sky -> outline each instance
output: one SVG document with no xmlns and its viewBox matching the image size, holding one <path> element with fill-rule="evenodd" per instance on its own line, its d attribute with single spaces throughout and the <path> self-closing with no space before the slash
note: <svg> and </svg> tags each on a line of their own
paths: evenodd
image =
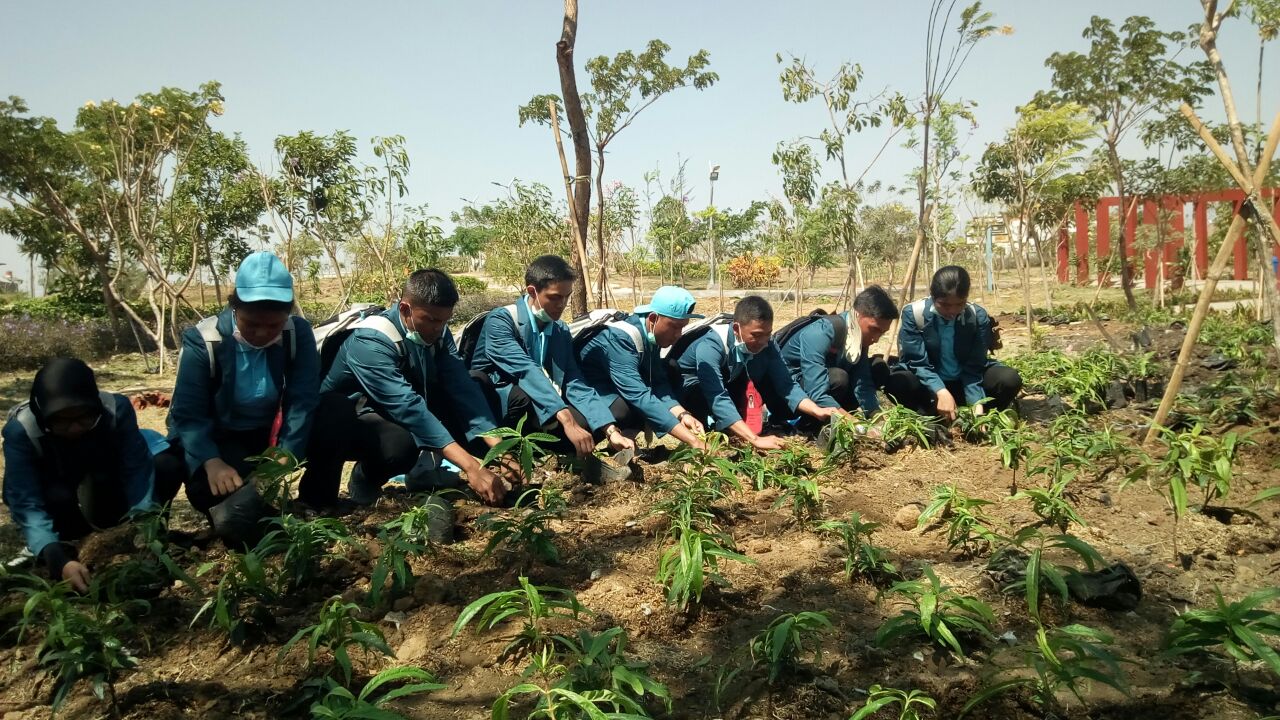
<svg viewBox="0 0 1280 720">
<path fill-rule="evenodd" d="M 563 4 L 554 0 L 514 0 L 321 2 L 225 0 L 221 2 L 15 2 L 4 3 L 5 42 L 0 43 L 0 95 L 23 97 L 34 114 L 50 116 L 69 129 L 77 108 L 89 100 L 128 100 L 167 85 L 192 90 L 207 80 L 221 81 L 226 110 L 215 127 L 242 135 L 259 167 L 272 167 L 274 137 L 303 131 L 349 131 L 367 150 L 370 137 L 403 134 L 412 161 L 406 205 L 426 205 L 443 220 L 466 203 L 499 198 L 512 178 L 560 187 L 559 165 L 549 128 L 517 124 L 516 109 L 536 94 L 560 91 L 553 47 L 559 38 Z M 770 156 L 778 142 L 819 132 L 827 119 L 820 101 L 798 106 L 782 100 L 775 54 L 802 56 L 826 76 L 845 60 L 861 64 L 867 94 L 886 88 L 917 96 L 922 92 L 927 0 L 786 0 L 581 0 L 577 50 L 580 88 L 588 84 L 580 65 L 593 56 L 640 49 L 653 37 L 670 44 L 673 64 L 704 48 L 720 81 L 707 90 L 681 89 L 655 103 L 610 145 L 605 178 L 642 188 L 644 174 L 657 168 L 668 179 L 681 160 L 687 160 L 691 209 L 707 205 L 707 169 L 710 162 L 722 166 L 715 188 L 717 208 L 737 208 L 782 191 Z M 1015 33 L 981 41 L 952 87 L 948 98 L 974 101 L 977 122 L 964 147 L 973 160 L 1013 122 L 1016 108 L 1051 83 L 1044 59 L 1055 51 L 1087 50 L 1080 33 L 1095 13 L 1119 22 L 1129 15 L 1149 15 L 1164 29 L 1185 29 L 1202 17 L 1197 0 L 990 0 L 983 5 Z M 1220 43 L 1243 118 L 1254 118 L 1258 41 L 1253 27 L 1243 19 L 1228 21 Z M 919 158 L 895 141 L 866 177 L 899 185 Z M 1280 105 L 1280 45 L 1267 50 L 1262 107 L 1268 122 Z M 851 169 L 861 172 L 884 141 L 884 130 L 871 130 L 850 140 Z M 0 236 L 0 260 L 25 280 L 27 265 L 13 238 Z M 1222 119 L 1221 103 L 1215 96 L 1206 102 L 1205 119 Z M 1188 61 L 1204 57 L 1196 48 L 1182 52 Z"/>
</svg>

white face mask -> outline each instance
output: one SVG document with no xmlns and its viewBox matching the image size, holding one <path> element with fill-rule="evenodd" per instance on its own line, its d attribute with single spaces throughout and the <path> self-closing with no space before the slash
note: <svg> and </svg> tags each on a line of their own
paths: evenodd
<svg viewBox="0 0 1280 720">
<path fill-rule="evenodd" d="M 278 335 L 272 340 L 260 346 L 253 344 L 244 338 L 237 328 L 233 333 L 234 339 L 244 347 L 254 350 L 263 350 L 282 341 L 282 333 Z"/>
<path fill-rule="evenodd" d="M 746 344 L 741 342 L 735 346 L 735 350 L 738 355 L 738 359 L 741 361 L 746 361 L 758 354 L 758 353 L 750 351 Z"/>
</svg>

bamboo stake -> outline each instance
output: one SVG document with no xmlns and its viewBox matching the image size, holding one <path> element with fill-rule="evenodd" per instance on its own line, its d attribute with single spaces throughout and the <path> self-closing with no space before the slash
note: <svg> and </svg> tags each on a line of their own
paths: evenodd
<svg viewBox="0 0 1280 720">
<path fill-rule="evenodd" d="M 1246 222 L 1238 211 L 1233 218 L 1225 238 L 1206 276 L 1194 311 L 1186 332 L 1173 373 L 1152 423 L 1144 440 L 1144 444 L 1151 444 L 1167 417 L 1176 398 L 1193 349 L 1216 288 L 1217 280 L 1232 254 L 1236 240 L 1244 230 Z M 1273 157 L 1280 142 L 1280 112 L 1276 116 L 1270 131 L 1265 148 L 1254 171 L 1253 183 L 1249 183 L 1188 106 L 1183 104 L 1181 111 L 1228 171 L 1239 180 L 1246 180 L 1241 184 L 1247 195 L 1252 195 L 1252 188 L 1265 180 Z M 1268 213 L 1257 213 L 1272 219 Z"/>
<path fill-rule="evenodd" d="M 583 272 L 585 277 L 589 264 L 584 243 L 578 229 L 580 220 L 577 216 L 573 186 L 575 178 L 570 175 L 564 150 L 560 131 L 557 106 L 554 100 L 548 100 L 553 132 L 564 179 L 568 205 L 568 214 L 570 221 L 570 228 L 575 250 L 580 258 Z M 593 299 L 591 283 L 584 278 L 582 283 L 587 308 L 591 307 Z"/>
</svg>

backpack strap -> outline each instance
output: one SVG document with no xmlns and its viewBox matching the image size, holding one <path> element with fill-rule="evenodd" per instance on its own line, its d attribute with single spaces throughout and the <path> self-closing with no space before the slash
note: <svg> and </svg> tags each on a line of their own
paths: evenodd
<svg viewBox="0 0 1280 720">
<path fill-rule="evenodd" d="M 638 352 L 643 352 L 645 347 L 645 342 L 640 330 L 630 323 L 624 320 L 607 323 L 607 327 L 619 330 L 625 334 L 632 342 Z"/>
<path fill-rule="evenodd" d="M 831 347 L 829 348 L 828 355 L 833 355 L 838 358 L 844 351 L 849 332 L 849 323 L 845 320 L 844 316 L 838 313 L 833 313 L 825 317 L 831 322 L 834 332 L 834 336 Z"/>
<path fill-rule="evenodd" d="M 732 324 L 716 324 L 710 326 L 710 331 L 716 334 L 719 338 L 726 353 L 730 352 L 729 334 L 732 328 Z"/>
<path fill-rule="evenodd" d="M 210 378 L 214 380 L 218 379 L 218 372 L 216 356 L 217 349 L 222 341 L 222 336 L 217 327 L 218 316 L 210 316 L 200 320 L 195 326 L 205 344 L 208 360 Z"/>
<path fill-rule="evenodd" d="M 403 357 L 405 353 L 404 346 L 404 337 L 394 323 L 381 314 L 376 314 L 367 316 L 352 324 L 351 329 L 368 329 L 376 331 L 389 339 L 396 348 L 398 354 Z"/>
<path fill-rule="evenodd" d="M 923 330 L 926 324 L 925 307 L 927 299 L 921 299 L 911 303 L 910 306 L 916 324 L 918 329 Z"/>
</svg>

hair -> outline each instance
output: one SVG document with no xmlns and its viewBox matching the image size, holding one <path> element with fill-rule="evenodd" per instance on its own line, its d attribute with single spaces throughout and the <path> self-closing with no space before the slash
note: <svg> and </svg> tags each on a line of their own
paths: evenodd
<svg viewBox="0 0 1280 720">
<path fill-rule="evenodd" d="M 232 291 L 228 297 L 228 304 L 234 310 L 239 310 L 243 309 L 251 311 L 276 312 L 289 314 L 293 312 L 294 305 L 292 302 L 268 300 L 264 300 L 248 302 L 241 300 L 236 292 Z"/>
<path fill-rule="evenodd" d="M 935 299 L 940 299 L 952 296 L 967 298 L 970 291 L 970 276 L 962 266 L 950 265 L 939 268 L 932 277 L 930 288 L 930 296 Z"/>
<path fill-rule="evenodd" d="M 431 306 L 452 308 L 459 302 L 459 295 L 456 285 L 447 273 L 435 268 L 415 270 L 407 279 L 403 290 L 402 299 L 413 307 Z"/>
<path fill-rule="evenodd" d="M 571 282 L 577 280 L 577 275 L 570 265 L 561 257 L 557 255 L 550 254 L 537 257 L 530 263 L 525 273 L 525 286 L 532 286 L 539 291 L 554 283 Z"/>
<path fill-rule="evenodd" d="M 774 318 L 773 308 L 762 296 L 750 295 L 741 299 L 735 306 L 733 317 L 733 321 L 742 325 L 757 321 L 772 322 Z"/>
<path fill-rule="evenodd" d="M 890 295 L 881 287 L 877 285 L 871 285 L 858 294 L 854 299 L 853 308 L 858 314 L 880 320 L 892 320 L 898 318 L 898 310 Z"/>
</svg>

